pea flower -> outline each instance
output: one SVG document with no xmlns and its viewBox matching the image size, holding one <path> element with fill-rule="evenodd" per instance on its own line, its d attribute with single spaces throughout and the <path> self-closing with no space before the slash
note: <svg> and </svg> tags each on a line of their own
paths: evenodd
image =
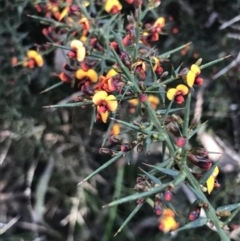
<svg viewBox="0 0 240 241">
<path fill-rule="evenodd" d="M 211 175 L 206 182 L 208 192 L 210 195 L 213 189 L 215 184 L 215 180 L 218 174 L 219 174 L 219 170 L 218 166 L 216 166 Z"/>
<path fill-rule="evenodd" d="M 113 95 L 107 95 L 109 94 L 105 91 L 100 91 L 96 93 L 95 94 L 92 99 L 93 103 L 97 106 L 97 112 L 100 116 L 103 122 L 106 123 L 109 115 L 109 111 L 113 111 L 112 112 L 116 111 L 117 107 L 118 107 L 118 103 L 115 96 Z"/>
<path fill-rule="evenodd" d="M 159 221 L 159 229 L 165 233 L 166 233 L 173 230 L 177 229 L 179 227 L 179 223 L 174 219 L 175 214 L 174 213 L 172 210 L 167 208 L 163 210 L 163 214 L 161 216 L 158 221 Z"/>
<path fill-rule="evenodd" d="M 121 3 L 117 0 L 106 0 L 104 7 L 104 10 L 109 13 L 116 14 L 121 11 L 122 7 Z"/>
<path fill-rule="evenodd" d="M 197 77 L 200 75 L 201 71 L 199 67 L 195 64 L 193 64 L 190 69 L 187 73 L 186 77 L 186 81 L 189 87 L 191 88 L 194 84 L 201 85 L 203 80 L 202 79 L 202 78 Z"/>
<path fill-rule="evenodd" d="M 68 57 L 71 58 L 76 58 L 79 62 L 84 60 L 82 59 L 84 59 L 86 54 L 86 50 L 84 46 L 83 47 L 83 43 L 79 40 L 78 40 L 74 39 L 76 40 L 72 40 L 70 44 L 71 50 L 72 51 L 68 52 Z"/>
<path fill-rule="evenodd" d="M 184 84 L 179 84 L 176 88 L 172 88 L 168 89 L 167 93 L 167 97 L 169 100 L 173 100 L 178 104 L 182 104 L 184 101 L 184 97 L 182 97 L 188 94 L 188 90 L 187 86 L 183 85 Z"/>
<path fill-rule="evenodd" d="M 28 51 L 27 52 L 27 58 L 28 58 L 27 60 L 23 62 L 23 66 L 25 67 L 29 67 L 31 69 L 37 66 L 40 67 L 42 67 L 44 63 L 42 56 L 36 51 L 34 50 L 30 50 Z"/>
<path fill-rule="evenodd" d="M 98 75 L 94 69 L 87 69 L 86 71 L 82 69 L 80 69 L 76 71 L 75 76 L 78 80 L 89 80 L 94 83 L 97 82 L 98 78 Z"/>
</svg>

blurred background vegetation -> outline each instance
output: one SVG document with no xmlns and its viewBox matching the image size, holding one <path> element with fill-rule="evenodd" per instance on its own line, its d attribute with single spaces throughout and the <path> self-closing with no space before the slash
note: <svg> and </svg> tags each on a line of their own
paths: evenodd
<svg viewBox="0 0 240 241">
<path fill-rule="evenodd" d="M 27 49 L 47 41 L 42 33 L 43 25 L 27 16 L 37 14 L 31 0 L 0 0 L 0 133 L 0 241 L 56 240 L 106 241 L 111 240 L 141 241 L 170 240 L 220 240 L 215 232 L 206 227 L 195 230 L 181 232 L 174 236 L 164 235 L 157 229 L 157 219 L 151 208 L 146 205 L 137 214 L 125 229 L 114 238 L 114 234 L 137 204 L 135 202 L 108 209 L 101 209 L 102 205 L 122 196 L 132 193 L 141 162 L 157 162 L 161 154 L 155 149 L 150 156 L 139 156 L 128 166 L 124 160 L 120 160 L 93 178 L 84 186 L 84 190 L 77 186 L 78 182 L 108 159 L 98 153 L 106 128 L 104 124 L 96 123 L 91 135 L 89 135 L 89 126 L 91 115 L 90 107 L 69 109 L 42 109 L 43 106 L 72 100 L 77 90 L 67 84 L 41 95 L 42 90 L 58 82 L 57 78 L 50 74 L 56 71 L 54 64 L 55 51 L 45 55 L 46 63 L 43 68 L 30 72 L 20 66 L 12 67 L 14 58 L 22 59 Z M 212 68 L 204 70 L 202 74 L 206 83 L 195 94 L 196 104 L 192 111 L 198 111 L 204 121 L 209 120 L 205 132 L 210 135 L 224 154 L 224 158 L 220 163 L 221 173 L 220 178 L 221 188 L 214 191 L 210 198 L 215 207 L 240 201 L 239 169 L 240 133 L 239 123 L 240 83 L 240 20 L 240 0 L 214 0 L 192 1 L 182 0 L 164 0 L 156 12 L 158 16 L 165 16 L 167 22 L 166 35 L 161 36 L 158 44 L 159 52 L 163 53 L 188 42 L 192 42 L 189 48 L 170 56 L 174 66 L 182 64 L 185 68 L 201 57 L 205 63 L 224 56 L 231 55 L 231 57 Z M 179 190 L 175 193 L 173 202 L 179 206 L 178 217 L 181 223 L 186 222 L 189 209 L 189 200 Z M 233 221 L 232 229 L 239 229 L 240 218 L 238 215 Z M 208 150 L 216 151 L 209 146 Z M 201 143 L 201 138 L 195 141 Z"/>
</svg>

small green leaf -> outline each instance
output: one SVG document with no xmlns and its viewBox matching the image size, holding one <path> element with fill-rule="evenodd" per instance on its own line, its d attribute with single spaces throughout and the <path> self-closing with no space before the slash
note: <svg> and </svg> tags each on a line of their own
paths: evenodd
<svg viewBox="0 0 240 241">
<path fill-rule="evenodd" d="M 157 110 L 156 113 L 160 115 L 163 114 L 167 113 L 165 112 L 171 113 L 179 111 L 184 109 L 186 108 L 173 108 L 169 110 L 167 109 Z"/>
<path fill-rule="evenodd" d="M 118 200 L 116 200 L 108 204 L 103 206 L 103 208 L 109 207 L 117 205 L 128 202 L 132 201 L 145 197 L 153 195 L 162 191 L 163 189 L 164 191 L 169 184 L 167 183 L 168 184 L 164 184 L 158 187 L 153 188 L 146 192 L 136 193 L 129 196 L 127 196 Z"/>
<path fill-rule="evenodd" d="M 66 104 L 52 105 L 47 106 L 43 106 L 43 108 L 69 108 L 83 106 L 87 105 L 92 104 L 92 101 L 83 101 L 85 102 L 70 103 Z"/>
<path fill-rule="evenodd" d="M 205 125 L 206 125 L 208 121 L 205 122 L 200 125 L 189 134 L 189 138 L 187 139 L 189 139 L 196 134 L 199 130 L 201 128 Z"/>
<path fill-rule="evenodd" d="M 45 93 L 49 91 L 62 85 L 63 85 L 63 82 L 59 82 L 55 84 L 40 92 L 40 94 Z"/>
<path fill-rule="evenodd" d="M 139 167 L 139 168 L 152 182 L 156 184 L 160 184 L 158 185 L 162 184 L 160 180 L 154 176 L 149 173 L 145 171 Z"/>
<path fill-rule="evenodd" d="M 138 204 L 126 219 L 118 230 L 115 234 L 114 237 L 122 231 L 122 230 L 131 220 L 140 209 L 143 205 L 144 204 Z"/>
<path fill-rule="evenodd" d="M 230 211 L 230 212 L 234 210 L 235 209 L 240 207 L 240 203 L 235 203 L 237 204 L 231 204 L 223 206 L 218 207 L 216 210 L 218 212 L 226 211 Z"/>
<path fill-rule="evenodd" d="M 178 232 L 176 231 L 181 231 L 183 230 L 195 228 L 204 226 L 208 221 L 208 219 L 204 217 L 201 217 L 191 222 L 180 228 L 174 231 Z"/>
<path fill-rule="evenodd" d="M 231 55 L 227 55 L 229 56 L 226 56 L 222 58 L 220 58 L 210 62 L 203 65 L 199 66 L 200 69 L 203 69 L 211 66 L 216 64 L 217 63 L 222 61 L 226 59 L 227 58 L 231 57 Z"/>
<path fill-rule="evenodd" d="M 144 165 L 146 165 L 156 169 L 161 172 L 168 175 L 176 177 L 174 176 L 178 176 L 179 172 L 180 171 L 177 171 L 169 169 L 164 168 L 154 165 L 152 165 L 144 163 Z"/>
<path fill-rule="evenodd" d="M 112 158 L 97 169 L 94 171 L 89 175 L 85 178 L 84 179 L 84 180 L 77 184 L 80 185 L 84 182 L 88 180 L 103 170 L 116 161 L 121 157 L 122 157 L 124 153 L 122 152 L 118 152 L 117 155 Z"/>
<path fill-rule="evenodd" d="M 183 45 L 179 47 L 164 53 L 158 56 L 160 58 L 164 58 L 162 57 L 168 56 L 186 47 L 192 43 L 190 42 L 188 43 Z"/>
</svg>

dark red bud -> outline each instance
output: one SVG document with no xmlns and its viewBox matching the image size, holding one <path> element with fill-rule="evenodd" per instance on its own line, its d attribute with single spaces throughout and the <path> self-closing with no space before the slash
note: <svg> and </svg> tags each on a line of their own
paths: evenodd
<svg viewBox="0 0 240 241">
<path fill-rule="evenodd" d="M 111 143 L 116 144 L 120 144 L 121 143 L 121 139 L 119 135 L 113 135 L 109 137 L 108 141 Z"/>
<path fill-rule="evenodd" d="M 213 163 L 211 160 L 206 157 L 203 157 L 191 154 L 190 152 L 187 157 L 189 158 L 187 159 L 195 165 L 202 169 L 207 171 L 208 170 L 210 169 Z"/>
<path fill-rule="evenodd" d="M 164 200 L 168 202 L 170 202 L 172 200 L 173 194 L 170 190 L 166 190 L 164 193 Z"/>
<path fill-rule="evenodd" d="M 148 97 L 147 94 L 141 93 L 139 97 L 140 102 L 145 102 L 146 101 Z"/>
<path fill-rule="evenodd" d="M 133 147 L 131 143 L 125 143 L 121 145 L 121 150 L 122 152 L 126 152 L 130 151 Z"/>
<path fill-rule="evenodd" d="M 193 221 L 197 219 L 198 217 L 199 219 L 199 214 L 201 213 L 196 210 L 195 210 L 191 212 L 190 213 L 188 217 L 190 221 Z"/>
<path fill-rule="evenodd" d="M 176 100 L 174 101 L 178 104 L 182 104 L 184 101 L 184 97 L 181 95 L 177 95 L 174 100 Z"/>
<path fill-rule="evenodd" d="M 113 153 L 113 151 L 108 148 L 102 147 L 99 149 L 99 153 L 101 154 L 112 155 Z"/>
<path fill-rule="evenodd" d="M 177 146 L 181 148 L 185 146 L 187 142 L 187 139 L 184 137 L 179 137 L 178 139 L 177 137 L 176 144 Z"/>
<path fill-rule="evenodd" d="M 194 82 L 194 85 L 198 85 L 198 86 L 202 85 L 203 81 L 203 79 L 199 77 L 197 77 Z"/>
</svg>

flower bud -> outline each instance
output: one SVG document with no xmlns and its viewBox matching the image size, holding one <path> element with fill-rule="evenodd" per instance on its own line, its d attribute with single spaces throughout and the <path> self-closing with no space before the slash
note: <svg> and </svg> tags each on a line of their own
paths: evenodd
<svg viewBox="0 0 240 241">
<path fill-rule="evenodd" d="M 208 155 L 208 151 L 204 148 L 198 147 L 196 147 L 192 149 L 191 152 L 192 154 L 202 157 L 207 157 Z"/>
<path fill-rule="evenodd" d="M 164 199 L 166 202 L 170 202 L 172 200 L 173 194 L 170 190 L 167 190 L 165 191 L 163 197 L 164 195 Z"/>
<path fill-rule="evenodd" d="M 194 82 L 194 85 L 198 85 L 198 86 L 202 85 L 203 81 L 203 79 L 199 77 L 197 77 Z"/>
<path fill-rule="evenodd" d="M 187 141 L 188 140 L 184 137 L 179 137 L 178 139 L 177 137 L 176 144 L 177 146 L 181 148 L 182 148 L 186 145 Z"/>
<path fill-rule="evenodd" d="M 189 161 L 200 168 L 207 171 L 210 169 L 213 163 L 209 158 L 205 157 L 203 157 L 191 154 L 190 152 L 187 156 Z"/>
<path fill-rule="evenodd" d="M 147 94 L 141 93 L 139 97 L 140 102 L 145 102 L 146 101 L 148 97 Z"/>
<path fill-rule="evenodd" d="M 143 150 L 143 144 L 139 143 L 137 146 L 137 152 L 142 152 Z"/>
<path fill-rule="evenodd" d="M 191 212 L 190 213 L 188 217 L 190 221 L 193 221 L 199 218 L 200 212 L 200 208 L 197 208 Z"/>
<path fill-rule="evenodd" d="M 155 211 L 156 215 L 161 216 L 163 212 L 163 209 L 162 202 L 159 198 L 155 198 L 154 207 L 154 213 Z"/>
<path fill-rule="evenodd" d="M 120 144 L 121 143 L 121 139 L 119 135 L 113 135 L 109 137 L 108 141 L 113 144 Z"/>
<path fill-rule="evenodd" d="M 134 146 L 130 143 L 125 143 L 121 145 L 121 150 L 122 152 L 126 152 L 130 151 L 133 147 Z"/>
<path fill-rule="evenodd" d="M 108 148 L 102 147 L 99 149 L 99 153 L 101 154 L 112 155 L 113 153 L 113 151 Z"/>
</svg>

